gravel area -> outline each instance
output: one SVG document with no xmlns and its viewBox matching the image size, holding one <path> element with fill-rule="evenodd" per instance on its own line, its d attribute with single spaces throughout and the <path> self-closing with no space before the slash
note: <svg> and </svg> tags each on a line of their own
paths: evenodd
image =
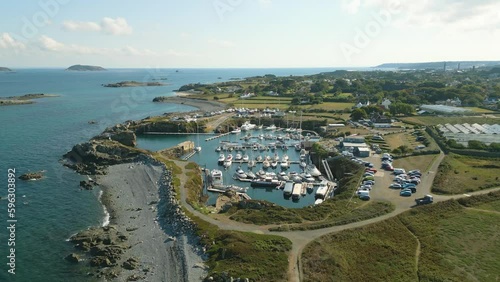
<svg viewBox="0 0 500 282">
<path fill-rule="evenodd" d="M 170 187 L 170 173 L 163 166 L 148 159 L 146 162 L 115 165 L 108 168 L 108 175 L 99 176 L 98 181 L 104 192 L 102 200 L 111 216 L 111 224 L 123 227 L 127 230 L 129 238 L 128 242 L 131 247 L 124 255 L 125 258 L 134 257 L 140 261 L 140 268 L 132 270 L 122 269 L 116 281 L 126 281 L 128 277 L 135 274 L 145 281 L 200 281 L 207 275 L 203 261 L 203 255 L 197 239 L 193 232 L 193 225 L 184 215 L 177 204 Z"/>
</svg>

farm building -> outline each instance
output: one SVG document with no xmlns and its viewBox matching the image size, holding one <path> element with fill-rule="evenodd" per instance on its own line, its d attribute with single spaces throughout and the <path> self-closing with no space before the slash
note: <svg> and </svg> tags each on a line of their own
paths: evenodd
<svg viewBox="0 0 500 282">
<path fill-rule="evenodd" d="M 481 125 L 476 123 L 472 124 L 465 123 L 463 124 L 440 124 L 436 126 L 437 128 L 444 137 L 448 139 L 452 139 L 461 144 L 466 145 L 469 141 L 473 140 L 480 141 L 488 145 L 492 143 L 500 143 L 500 125 L 498 124 L 488 125 L 490 124 L 485 124 Z"/>
<path fill-rule="evenodd" d="M 458 114 L 469 113 L 473 111 L 464 108 L 451 106 L 441 105 L 422 105 L 421 104 L 420 109 L 430 113 L 451 114 Z"/>
<path fill-rule="evenodd" d="M 369 157 L 370 155 L 370 149 L 367 147 L 356 147 L 354 150 L 354 154 L 358 156 L 359 157 Z"/>
</svg>

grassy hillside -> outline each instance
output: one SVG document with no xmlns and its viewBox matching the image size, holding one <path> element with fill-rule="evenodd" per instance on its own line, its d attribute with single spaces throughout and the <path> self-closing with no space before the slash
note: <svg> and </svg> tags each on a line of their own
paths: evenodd
<svg viewBox="0 0 500 282">
<path fill-rule="evenodd" d="M 491 211 L 500 208 L 500 192 L 458 201 L 453 200 L 413 209 L 397 217 L 378 223 L 325 236 L 305 248 L 302 257 L 304 281 L 498 281 L 500 277 L 500 237 L 497 236 L 500 231 L 500 213 Z"/>
</svg>

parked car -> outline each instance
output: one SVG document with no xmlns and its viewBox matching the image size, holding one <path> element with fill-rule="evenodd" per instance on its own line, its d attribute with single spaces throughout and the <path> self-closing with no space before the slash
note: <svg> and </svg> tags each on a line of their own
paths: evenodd
<svg viewBox="0 0 500 282">
<path fill-rule="evenodd" d="M 371 180 L 366 180 L 368 181 L 363 181 L 363 185 L 374 185 L 375 183 L 375 181 Z"/>
<path fill-rule="evenodd" d="M 412 196 L 412 191 L 409 189 L 403 189 L 402 191 L 401 189 L 400 196 L 408 197 Z"/>
<path fill-rule="evenodd" d="M 361 200 L 370 200 L 370 196 L 369 191 L 359 190 L 358 189 L 357 194 Z"/>
<path fill-rule="evenodd" d="M 420 173 L 421 174 L 420 170 L 416 169 L 414 170 L 412 170 L 408 171 L 408 174 Z"/>
<path fill-rule="evenodd" d="M 367 176 L 374 176 L 374 174 L 370 172 L 366 172 L 362 175 L 366 177 Z"/>
<path fill-rule="evenodd" d="M 406 183 L 401 186 L 404 188 L 416 187 L 416 185 L 412 183 Z"/>
<path fill-rule="evenodd" d="M 397 175 L 402 174 L 406 174 L 406 173 L 405 169 L 401 168 L 394 168 L 394 174 Z"/>
<path fill-rule="evenodd" d="M 398 183 L 394 183 L 390 184 L 389 188 L 397 189 L 401 189 L 402 187 L 402 185 Z"/>
<path fill-rule="evenodd" d="M 411 186 L 405 187 L 404 184 L 402 190 L 407 189 L 411 191 L 412 193 L 416 193 L 417 189 L 415 186 Z"/>
<path fill-rule="evenodd" d="M 370 180 L 374 180 L 374 176 L 365 176 L 363 179 L 363 181 Z"/>
<path fill-rule="evenodd" d="M 374 173 L 378 172 L 377 171 L 377 169 L 373 168 L 368 168 L 364 171 L 370 171 Z"/>
<path fill-rule="evenodd" d="M 366 168 L 367 167 L 372 168 L 374 165 L 373 164 L 369 162 L 365 162 L 364 164 Z"/>
</svg>

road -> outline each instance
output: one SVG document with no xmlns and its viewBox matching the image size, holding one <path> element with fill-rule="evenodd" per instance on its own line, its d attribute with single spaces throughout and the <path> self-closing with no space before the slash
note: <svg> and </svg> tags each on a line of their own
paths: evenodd
<svg viewBox="0 0 500 282">
<path fill-rule="evenodd" d="M 332 233 L 364 226 L 370 224 L 379 222 L 396 216 L 410 209 L 414 206 L 414 198 L 423 196 L 430 193 L 433 181 L 438 167 L 445 155 L 441 152 L 430 167 L 427 172 L 423 172 L 422 181 L 418 186 L 417 192 L 414 196 L 406 198 L 399 196 L 399 192 L 388 188 L 389 184 L 392 183 L 392 178 L 387 172 L 379 171 L 376 174 L 376 185 L 372 190 L 371 195 L 373 200 L 387 201 L 392 202 L 395 206 L 395 210 L 392 212 L 379 217 L 344 225 L 315 230 L 278 232 L 270 232 L 269 228 L 277 225 L 260 226 L 251 224 L 247 224 L 229 220 L 217 220 L 201 213 L 192 208 L 186 201 L 186 192 L 184 188 L 184 184 L 188 180 L 184 171 L 180 176 L 181 183 L 181 202 L 184 207 L 200 218 L 225 230 L 231 230 L 247 232 L 253 232 L 259 234 L 270 234 L 279 235 L 288 238 L 292 243 L 292 249 L 289 255 L 288 281 L 297 282 L 302 281 L 301 254 L 306 245 L 322 236 Z M 434 196 L 434 201 L 437 202 L 469 196 L 483 194 L 493 191 L 500 190 L 500 188 L 495 188 L 467 194 L 468 195 L 442 196 Z M 374 155 L 369 159 L 374 163 L 375 167 L 380 167 L 380 156 Z M 186 163 L 181 161 L 174 161 L 183 171 Z"/>
</svg>

